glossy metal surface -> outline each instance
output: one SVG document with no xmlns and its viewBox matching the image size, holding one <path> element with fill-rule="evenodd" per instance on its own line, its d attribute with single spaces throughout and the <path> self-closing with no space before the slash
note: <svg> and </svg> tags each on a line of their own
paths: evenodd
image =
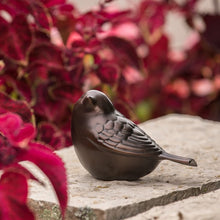
<svg viewBox="0 0 220 220">
<path fill-rule="evenodd" d="M 102 92 L 95 90 L 90 90 L 80 98 L 74 106 L 72 115 L 71 130 L 73 143 L 77 154 L 81 163 L 88 171 L 91 175 L 98 179 L 107 180 L 135 180 L 150 173 L 156 168 L 160 161 L 166 159 L 183 164 L 191 166 L 197 166 L 195 160 L 166 153 L 162 148 L 134 123 L 125 117 L 115 109 L 109 98 Z"/>
</svg>

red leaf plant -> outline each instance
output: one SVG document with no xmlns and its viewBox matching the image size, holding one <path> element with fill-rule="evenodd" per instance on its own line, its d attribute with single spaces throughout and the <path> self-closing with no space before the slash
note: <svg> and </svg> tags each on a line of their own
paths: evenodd
<svg viewBox="0 0 220 220">
<path fill-rule="evenodd" d="M 31 119 L 28 109 L 24 102 L 16 101 L 10 99 L 4 94 L 0 93 L 0 97 L 1 103 L 4 103 L 1 108 L 0 121 L 0 168 L 3 172 L 0 181 L 0 196 L 1 200 L 0 211 L 0 219 L 4 220 L 7 219 L 34 219 L 34 215 L 29 209 L 27 205 L 27 198 L 28 188 L 27 179 L 31 179 L 42 183 L 38 179 L 25 168 L 18 164 L 20 161 L 30 161 L 40 168 L 50 180 L 58 197 L 63 217 L 67 203 L 67 186 L 66 175 L 64 165 L 60 158 L 45 144 L 35 141 L 36 130 L 32 123 L 26 121 Z M 8 111 L 14 107 L 14 112 Z M 25 120 L 19 115 L 23 115 Z"/>
<path fill-rule="evenodd" d="M 26 203 L 27 203 L 28 186 L 26 177 L 23 175 L 19 173 L 11 171 L 9 171 L 2 174 L 0 181 L 0 197 L 1 201 L 0 206 L 0 219 L 13 219 L 17 220 L 26 219 L 30 220 L 34 219 L 34 215 L 33 214 L 28 207 Z"/>
<path fill-rule="evenodd" d="M 109 7 L 112 1 L 102 1 L 96 9 L 81 14 L 73 5 L 67 4 L 65 0 L 41 0 L 37 1 L 29 0 L 2 0 L 0 4 L 0 18 L 0 29 L 1 33 L 0 40 L 0 90 L 18 100 L 25 100 L 32 109 L 38 131 L 37 139 L 50 144 L 55 149 L 71 146 L 70 127 L 70 116 L 73 103 L 88 89 L 98 89 L 107 93 L 120 111 L 137 122 L 172 112 L 192 114 L 198 114 L 204 117 L 219 120 L 219 64 L 218 33 L 216 33 L 219 15 L 203 15 L 195 11 L 195 6 L 200 0 L 190 0 L 180 5 L 175 1 L 162 1 L 144 0 L 133 10 L 121 10 Z M 191 42 L 180 52 L 182 59 L 177 59 L 175 53 L 170 47 L 170 39 L 164 30 L 167 15 L 171 10 L 180 14 L 197 35 L 197 41 Z M 201 31 L 193 20 L 199 17 L 205 22 L 205 29 Z M 183 97 L 182 92 L 185 87 L 186 91 Z M 207 89 L 203 92 L 200 87 Z M 161 109 L 161 105 L 167 107 Z"/>
</svg>

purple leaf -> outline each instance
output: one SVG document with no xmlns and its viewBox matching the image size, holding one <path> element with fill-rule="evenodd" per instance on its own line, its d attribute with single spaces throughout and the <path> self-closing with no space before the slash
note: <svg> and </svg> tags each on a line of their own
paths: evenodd
<svg viewBox="0 0 220 220">
<path fill-rule="evenodd" d="M 61 159 L 50 149 L 42 144 L 34 142 L 33 142 L 29 144 L 29 150 L 25 153 L 20 155 L 20 159 L 23 160 L 27 160 L 34 163 L 36 165 L 42 170 L 49 179 L 53 186 L 59 201 L 61 209 L 62 215 L 64 217 L 65 210 L 67 205 L 67 181 L 65 168 L 63 163 Z"/>
<path fill-rule="evenodd" d="M 121 63 L 122 66 L 127 65 L 136 66 L 134 67 L 139 68 L 140 66 L 140 61 L 135 49 L 135 48 L 131 42 L 126 40 L 122 38 L 116 37 L 110 36 L 112 37 L 108 37 L 103 40 L 103 43 L 110 48 L 111 48 L 115 55 L 115 57 L 118 57 L 118 63 Z"/>
<path fill-rule="evenodd" d="M 32 40 L 32 36 L 31 31 L 26 19 L 23 15 L 19 15 L 15 16 L 11 23 L 9 23 L 2 18 L 0 16 L 0 34 L 1 32 L 0 39 L 0 53 L 4 54 L 4 56 L 6 56 L 17 61 L 19 61 L 25 64 L 26 63 L 27 53 L 31 45 Z"/>
<path fill-rule="evenodd" d="M 25 176 L 21 174 L 14 172 L 6 172 L 2 174 L 0 181 L 0 211 L 1 215 L 0 216 L 0 220 L 24 220 L 22 219 L 34 220 L 34 216 L 32 212 L 30 210 L 27 205 L 27 195 L 28 189 L 27 180 Z"/>
<path fill-rule="evenodd" d="M 219 52 L 220 50 L 220 33 L 219 29 L 220 19 L 220 15 L 204 15 L 203 17 L 206 27 L 206 28 L 203 34 L 202 34 L 204 38 L 209 44 L 213 46 L 213 48 L 218 50 Z"/>
<path fill-rule="evenodd" d="M 66 146 L 65 143 L 65 138 L 63 132 L 53 124 L 48 122 L 41 122 L 38 126 L 38 137 L 40 141 L 44 141 L 43 142 L 48 144 L 54 148 L 52 149 L 58 149 L 63 148 Z"/>
</svg>

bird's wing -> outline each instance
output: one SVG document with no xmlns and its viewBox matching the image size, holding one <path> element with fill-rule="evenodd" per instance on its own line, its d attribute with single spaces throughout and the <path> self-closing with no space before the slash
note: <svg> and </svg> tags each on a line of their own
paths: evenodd
<svg viewBox="0 0 220 220">
<path fill-rule="evenodd" d="M 117 153 L 121 153 L 136 156 L 147 156 L 152 155 L 152 156 L 160 154 L 162 150 L 148 135 L 135 124 L 131 121 L 126 118 L 120 113 L 116 111 L 116 117 L 112 120 L 107 120 L 105 125 L 97 124 L 95 128 L 96 134 L 95 143 L 92 141 L 96 146 L 102 150 L 108 150 L 113 151 Z"/>
</svg>

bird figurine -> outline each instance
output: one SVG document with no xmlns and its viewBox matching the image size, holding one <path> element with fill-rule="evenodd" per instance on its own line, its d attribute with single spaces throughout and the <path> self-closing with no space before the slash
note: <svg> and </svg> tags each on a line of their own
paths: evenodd
<svg viewBox="0 0 220 220">
<path fill-rule="evenodd" d="M 93 177 L 103 180 L 135 180 L 148 174 L 153 171 L 162 160 L 168 160 L 190 166 L 198 166 L 194 159 L 174 155 L 168 153 L 164 150 L 138 126 L 115 109 L 109 98 L 102 92 L 95 90 L 89 90 L 75 103 L 72 114 L 71 129 L 72 140 L 74 145 L 77 156 L 84 167 Z"/>
</svg>

